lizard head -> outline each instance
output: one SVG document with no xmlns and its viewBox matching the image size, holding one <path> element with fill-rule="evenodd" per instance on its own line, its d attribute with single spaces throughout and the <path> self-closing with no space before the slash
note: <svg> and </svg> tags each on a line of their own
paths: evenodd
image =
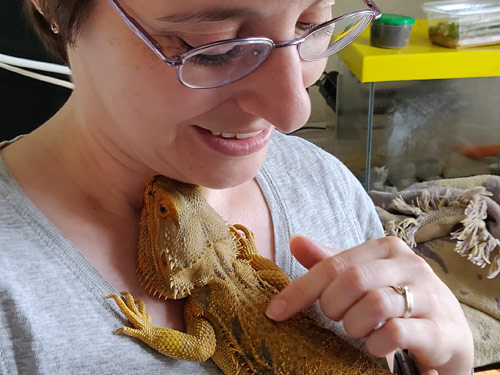
<svg viewBox="0 0 500 375">
<path fill-rule="evenodd" d="M 221 241 L 230 236 L 225 222 L 206 201 L 201 187 L 172 180 L 162 176 L 155 176 L 147 184 L 144 195 L 144 204 L 141 215 L 139 244 L 138 248 L 138 273 L 144 284 L 152 293 L 157 294 L 161 297 L 177 299 L 186 297 L 194 287 L 204 286 L 215 277 L 213 264 L 217 264 L 212 244 Z"/>
</svg>

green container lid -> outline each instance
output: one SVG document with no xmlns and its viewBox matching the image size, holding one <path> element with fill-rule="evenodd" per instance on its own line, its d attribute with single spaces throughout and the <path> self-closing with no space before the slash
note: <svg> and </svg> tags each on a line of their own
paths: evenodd
<svg viewBox="0 0 500 375">
<path fill-rule="evenodd" d="M 406 25 L 412 25 L 415 23 L 415 19 L 411 17 L 401 15 L 393 14 L 382 14 L 382 16 L 378 19 L 373 22 L 374 23 L 380 24 L 397 25 L 401 26 Z"/>
</svg>

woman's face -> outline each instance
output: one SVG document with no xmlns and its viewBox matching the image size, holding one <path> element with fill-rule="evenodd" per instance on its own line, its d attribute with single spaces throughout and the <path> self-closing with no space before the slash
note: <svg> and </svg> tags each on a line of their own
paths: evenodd
<svg viewBox="0 0 500 375">
<path fill-rule="evenodd" d="M 265 158 L 269 141 L 274 128 L 286 133 L 293 131 L 304 125 L 310 115 L 310 102 L 306 89 L 318 79 L 324 68 L 326 62 L 302 62 L 295 46 L 274 50 L 264 64 L 249 76 L 235 83 L 215 89 L 191 89 L 184 86 L 177 80 L 176 69 L 166 65 L 134 34 L 106 0 L 97 0 L 92 16 L 85 24 L 74 48 L 70 48 L 69 55 L 76 87 L 73 96 L 77 117 L 83 119 L 84 126 L 115 156 L 132 167 L 212 188 L 226 188 L 240 184 L 253 178 L 260 168 Z M 148 30 L 163 46 L 168 57 L 186 52 L 186 44 L 194 47 L 215 41 L 239 37 L 265 36 L 279 43 L 292 39 L 303 33 L 304 25 L 322 23 L 331 17 L 331 1 L 295 0 L 187 0 L 179 1 L 157 0 L 121 0 L 120 4 Z"/>
</svg>

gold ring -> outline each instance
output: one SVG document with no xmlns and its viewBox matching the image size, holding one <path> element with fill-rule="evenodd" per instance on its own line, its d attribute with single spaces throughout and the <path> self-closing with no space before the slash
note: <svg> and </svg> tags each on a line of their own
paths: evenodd
<svg viewBox="0 0 500 375">
<path fill-rule="evenodd" d="M 404 296 L 405 300 L 405 311 L 403 315 L 402 314 L 402 318 L 409 318 L 411 315 L 413 309 L 414 303 L 414 299 L 413 294 L 406 285 L 402 285 L 394 286 L 390 286 L 394 291 L 400 295 Z"/>
</svg>

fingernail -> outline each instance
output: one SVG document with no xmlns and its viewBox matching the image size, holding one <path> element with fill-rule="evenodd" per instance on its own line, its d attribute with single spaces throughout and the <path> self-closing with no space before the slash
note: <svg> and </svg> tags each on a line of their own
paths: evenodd
<svg viewBox="0 0 500 375">
<path fill-rule="evenodd" d="M 281 298 L 274 298 L 269 304 L 265 312 L 266 316 L 271 319 L 274 320 L 280 320 L 284 315 L 286 311 L 287 304 L 285 300 Z"/>
</svg>

